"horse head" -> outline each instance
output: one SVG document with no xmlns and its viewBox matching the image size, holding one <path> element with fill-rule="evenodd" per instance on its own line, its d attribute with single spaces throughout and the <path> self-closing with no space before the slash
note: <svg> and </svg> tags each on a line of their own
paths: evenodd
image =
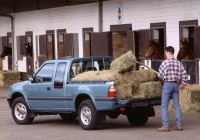
<svg viewBox="0 0 200 140">
<path fill-rule="evenodd" d="M 180 49 L 177 56 L 177 59 L 180 61 L 185 57 L 189 55 L 189 60 L 194 60 L 195 58 L 193 48 L 194 47 L 185 40 L 184 41 L 180 40 L 180 45 L 181 43 L 180 48 Z"/>
<path fill-rule="evenodd" d="M 25 50 L 26 56 L 31 56 L 32 57 L 33 56 L 32 51 L 32 46 L 30 46 L 29 41 L 28 43 L 24 43 L 25 47 Z"/>
<path fill-rule="evenodd" d="M 1 58 L 5 58 L 3 57 L 10 55 L 12 56 L 12 48 L 5 46 L 4 47 L 4 48 L 1 54 Z"/>
<path fill-rule="evenodd" d="M 145 53 L 145 58 L 147 58 L 147 59 L 152 57 L 156 59 L 162 59 L 163 61 L 164 57 L 164 52 L 162 50 L 163 46 L 161 46 L 161 45 L 157 43 L 152 40 L 149 40 L 149 44 L 147 48 L 147 51 Z"/>
</svg>

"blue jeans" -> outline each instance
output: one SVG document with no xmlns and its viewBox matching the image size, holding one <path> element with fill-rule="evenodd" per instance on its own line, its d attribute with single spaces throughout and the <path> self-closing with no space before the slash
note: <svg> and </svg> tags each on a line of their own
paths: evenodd
<svg viewBox="0 0 200 140">
<path fill-rule="evenodd" d="M 175 110 L 176 118 L 176 125 L 178 126 L 182 126 L 182 114 L 179 102 L 179 96 L 178 83 L 176 82 L 165 82 L 163 86 L 162 95 L 161 109 L 162 113 L 162 125 L 166 127 L 169 127 L 169 122 L 168 117 L 169 119 L 168 107 L 170 96 L 172 96 L 173 101 Z"/>
</svg>

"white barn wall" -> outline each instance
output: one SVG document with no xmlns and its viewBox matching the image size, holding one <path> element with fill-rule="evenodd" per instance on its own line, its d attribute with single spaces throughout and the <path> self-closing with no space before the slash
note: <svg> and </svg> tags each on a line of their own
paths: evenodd
<svg viewBox="0 0 200 140">
<path fill-rule="evenodd" d="M 179 49 L 179 21 L 188 20 L 192 20 L 196 19 L 200 20 L 200 10 L 199 8 L 200 4 L 200 0 L 193 0 L 191 1 L 185 0 L 124 0 L 111 0 L 107 1 L 103 1 L 103 31 L 110 31 L 110 25 L 115 25 L 119 24 L 117 21 L 117 3 L 121 1 L 123 8 L 123 20 L 121 24 L 132 24 L 133 30 L 146 29 L 150 29 L 150 23 L 166 22 L 166 45 L 169 46 L 170 45 L 175 47 L 175 54 L 176 56 Z M 48 9 L 25 12 L 17 13 L 13 14 L 15 21 L 15 38 L 14 36 L 15 50 L 16 48 L 16 36 L 25 35 L 25 31 L 33 31 L 33 46 L 36 47 L 36 36 L 46 34 L 46 30 L 55 30 L 55 49 L 57 49 L 57 38 L 56 29 L 66 29 L 67 33 L 78 33 L 79 39 L 79 56 L 83 56 L 82 28 L 93 27 L 94 32 L 98 32 L 99 29 L 98 24 L 98 3 L 87 4 L 61 7 Z M 11 32 L 11 22 L 10 18 L 4 17 L 0 17 L 0 36 L 6 36 L 7 32 Z M 20 70 L 26 70 L 25 62 L 20 62 Z M 36 52 L 34 48 L 34 57 Z M 33 61 L 36 62 L 36 56 Z M 15 59 L 17 57 L 15 54 Z M 39 48 L 38 51 L 39 54 Z M 57 53 L 56 56 L 57 59 Z"/>
<path fill-rule="evenodd" d="M 185 0 L 111 0 L 109 1 L 105 1 L 103 4 L 103 30 L 105 31 L 109 31 L 110 29 L 110 25 L 113 25 L 118 24 L 117 17 L 117 4 L 119 1 L 122 3 L 123 9 L 123 20 L 121 24 L 127 24 L 132 23 L 132 29 L 134 30 L 145 29 L 149 29 L 150 27 L 150 23 L 165 22 L 166 22 L 166 40 L 167 46 L 172 45 L 175 49 L 175 56 L 177 55 L 179 48 L 179 21 L 187 20 L 191 20 L 198 19 L 198 22 L 200 22 L 200 1 L 198 0 L 191 0 L 193 1 Z"/>
<path fill-rule="evenodd" d="M 57 34 L 56 30 L 59 29 L 66 29 L 67 33 L 78 33 L 79 39 L 79 56 L 83 56 L 82 34 L 82 28 L 93 27 L 94 31 L 98 33 L 98 4 L 96 3 L 91 3 L 93 4 L 88 4 L 72 6 L 68 6 L 56 8 L 26 12 L 18 13 L 15 14 L 15 36 L 25 35 L 26 30 L 27 31 L 33 31 L 33 46 L 36 47 L 36 35 L 38 36 L 44 34 L 46 34 L 46 30 L 55 30 L 55 48 L 57 52 Z M 25 64 L 20 62 L 18 66 L 19 67 L 21 67 L 20 70 L 24 71 L 26 70 L 26 66 Z M 35 62 L 37 61 L 35 56 L 33 61 Z M 36 53 L 34 48 L 34 50 L 34 56 Z M 16 43 L 16 37 L 15 39 L 15 45 Z M 56 57 L 57 59 L 57 55 L 56 53 Z M 15 58 L 16 60 L 16 55 Z"/>
<path fill-rule="evenodd" d="M 3 36 L 7 36 L 7 32 L 11 32 L 11 21 L 10 17 L 1 17 L 0 15 L 0 37 Z"/>
</svg>

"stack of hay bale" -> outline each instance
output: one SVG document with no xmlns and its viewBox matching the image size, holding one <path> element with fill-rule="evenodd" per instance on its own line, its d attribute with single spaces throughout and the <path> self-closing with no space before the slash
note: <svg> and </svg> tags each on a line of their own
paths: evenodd
<svg viewBox="0 0 200 140">
<path fill-rule="evenodd" d="M 136 58 L 135 57 L 131 51 L 128 51 L 128 52 L 115 60 L 111 63 L 110 68 L 109 70 L 99 71 L 88 71 L 78 75 L 75 77 L 71 79 L 75 81 L 84 80 L 115 80 L 116 85 L 117 89 L 117 98 L 122 99 L 126 99 L 144 97 L 150 97 L 161 96 L 162 86 L 160 82 L 158 81 L 154 81 L 156 78 L 156 74 L 152 71 L 151 70 L 133 71 L 135 63 Z"/>
<path fill-rule="evenodd" d="M 10 86 L 16 83 L 20 82 L 20 77 L 21 79 L 20 74 L 20 72 L 16 71 L 4 70 L 2 71 L 0 71 L 0 86 Z"/>
<path fill-rule="evenodd" d="M 183 112 L 200 113 L 200 85 L 195 84 L 191 85 L 189 84 L 184 88 L 186 89 L 180 90 L 179 91 L 179 100 L 181 108 Z M 171 100 L 169 106 L 169 110 L 174 110 L 173 101 L 174 100 Z"/>
</svg>

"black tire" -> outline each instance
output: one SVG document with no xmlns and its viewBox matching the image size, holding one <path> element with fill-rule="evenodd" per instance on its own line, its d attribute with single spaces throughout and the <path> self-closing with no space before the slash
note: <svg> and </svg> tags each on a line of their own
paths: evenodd
<svg viewBox="0 0 200 140">
<path fill-rule="evenodd" d="M 78 109 L 78 115 L 79 123 L 83 129 L 88 130 L 92 130 L 97 129 L 97 128 L 99 124 L 97 117 L 98 119 L 97 113 L 98 115 L 98 113 L 94 106 L 93 102 L 90 100 L 85 100 L 83 101 L 82 101 Z"/>
<path fill-rule="evenodd" d="M 34 119 L 34 117 L 31 117 L 31 112 L 28 107 L 26 103 L 26 102 L 23 97 L 19 97 L 15 99 L 13 103 L 11 108 L 12 116 L 14 120 L 17 124 L 23 125 L 24 124 L 28 124 L 32 123 L 32 122 Z"/>
<path fill-rule="evenodd" d="M 77 114 L 67 113 L 61 113 L 63 114 L 59 114 L 62 119 L 66 121 L 71 121 L 76 119 L 78 115 Z"/>
<path fill-rule="evenodd" d="M 130 123 L 134 126 L 141 126 L 145 125 L 148 120 L 148 118 L 145 114 L 145 113 L 136 114 L 132 113 L 131 113 L 127 115 L 127 118 Z"/>
</svg>

